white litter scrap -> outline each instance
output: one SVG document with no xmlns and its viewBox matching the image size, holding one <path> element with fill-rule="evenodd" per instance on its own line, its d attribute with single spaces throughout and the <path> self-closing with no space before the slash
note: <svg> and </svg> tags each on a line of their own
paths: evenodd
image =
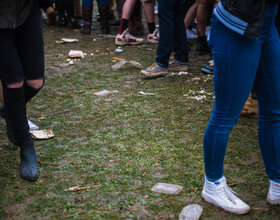
<svg viewBox="0 0 280 220">
<path fill-rule="evenodd" d="M 82 51 L 78 50 L 70 50 L 69 54 L 68 55 L 69 57 L 74 58 L 84 58 L 84 53 Z"/>
<path fill-rule="evenodd" d="M 195 204 L 191 204 L 185 207 L 184 208 L 181 212 L 179 216 L 179 220 L 198 220 L 202 214 L 203 210 L 203 208 L 199 205 Z"/>
<path fill-rule="evenodd" d="M 187 75 L 191 73 L 182 71 L 180 71 L 182 72 L 172 72 L 171 75 Z"/>
<path fill-rule="evenodd" d="M 92 93 L 97 96 L 105 96 L 110 94 L 113 92 L 106 90 L 102 90 L 100 91 Z"/>
<path fill-rule="evenodd" d="M 60 44 L 71 43 L 77 42 L 80 40 L 76 39 L 62 38 L 61 40 L 57 40 L 56 43 Z"/>
<path fill-rule="evenodd" d="M 52 138 L 54 137 L 54 132 L 53 134 L 52 130 L 46 129 L 44 130 L 32 130 L 28 131 L 31 133 L 33 139 L 42 140 Z"/>
<path fill-rule="evenodd" d="M 198 100 L 196 101 L 201 101 L 207 99 L 207 96 L 211 96 L 212 98 L 213 93 L 208 93 L 203 90 L 197 91 L 191 90 L 190 89 L 188 93 L 183 95 L 184 96 L 189 97 L 187 98 Z"/>
<path fill-rule="evenodd" d="M 149 93 L 141 91 L 140 90 L 139 94 L 144 95 L 155 95 L 155 93 Z"/>
<path fill-rule="evenodd" d="M 125 61 L 120 61 L 111 67 L 113 71 L 115 71 L 119 69 L 127 63 L 129 63 L 138 68 L 139 69 L 143 69 L 143 67 L 139 62 L 133 61 L 127 61 L 123 60 Z"/>
<path fill-rule="evenodd" d="M 154 192 L 168 194 L 173 195 L 177 195 L 182 191 L 183 187 L 178 185 L 165 183 L 157 183 L 151 190 Z"/>
</svg>

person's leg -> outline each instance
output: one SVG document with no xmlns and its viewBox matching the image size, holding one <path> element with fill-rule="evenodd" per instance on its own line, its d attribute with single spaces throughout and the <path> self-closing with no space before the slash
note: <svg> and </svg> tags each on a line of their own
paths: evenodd
<svg viewBox="0 0 280 220">
<path fill-rule="evenodd" d="M 241 36 L 226 28 L 215 18 L 212 22 L 210 44 L 211 42 L 213 53 L 212 51 L 215 65 L 214 80 L 215 102 L 212 114 L 204 135 L 204 155 L 206 176 L 209 180 L 214 182 L 223 176 L 223 164 L 228 138 L 231 131 L 238 119 L 245 102 L 247 99 L 252 88 L 259 60 L 261 47 L 257 42 Z"/>
<path fill-rule="evenodd" d="M 120 24 L 119 34 L 121 34 L 126 30 L 128 26 L 128 22 L 133 10 L 134 6 L 136 2 L 136 0 L 126 0 L 126 1 L 123 6 L 122 10 L 121 25 Z"/>
<path fill-rule="evenodd" d="M 264 161 L 267 175 L 269 176 L 269 179 L 275 182 L 280 183 L 280 103 L 280 74 L 279 76 L 280 68 L 279 62 L 280 56 L 280 41 L 275 27 L 273 27 L 274 31 L 273 37 L 271 41 L 267 42 L 263 45 L 259 68 L 257 74 L 255 84 L 255 89 L 258 101 L 259 101 L 259 110 L 258 129 L 259 141 L 260 147 Z"/>
<path fill-rule="evenodd" d="M 156 64 L 164 68 L 168 67 L 169 60 L 171 52 L 174 46 L 174 41 L 175 37 L 174 35 L 175 31 L 174 22 L 175 16 L 174 5 L 174 1 L 170 1 L 160 0 L 158 2 L 158 8 L 159 14 L 158 12 L 160 30 L 159 28 L 160 35 L 159 44 L 158 43 L 157 53 Z"/>
<path fill-rule="evenodd" d="M 260 58 L 262 44 L 258 41 L 249 39 L 234 32 L 227 28 L 214 17 L 211 24 L 211 34 L 210 43 L 212 46 L 212 51 L 215 65 L 214 78 L 215 103 L 210 120 L 205 131 L 203 142 L 204 157 L 205 171 L 206 175 L 202 195 L 205 200 L 214 204 L 230 212 L 241 214 L 247 213 L 251 208 L 232 193 L 226 183 L 226 179 L 223 176 L 223 166 L 229 135 L 233 127 L 237 122 L 241 111 L 246 101 L 253 86 L 254 81 Z"/>
<path fill-rule="evenodd" d="M 36 155 L 34 145 L 29 130 L 26 113 L 26 102 L 36 95 L 43 86 L 44 70 L 44 53 L 43 36 L 41 14 L 38 2 L 33 0 L 33 5 L 30 14 L 24 23 L 18 28 L 14 30 L 9 30 L 1 29 L 0 42 L 2 50 L 0 52 L 0 58 L 1 78 L 3 85 L 4 103 L 7 117 L 9 120 L 14 137 L 14 143 L 18 146 L 20 146 L 20 151 L 21 166 L 20 173 L 23 178 L 32 181 L 36 180 L 38 176 L 38 170 L 36 160 Z M 4 52 L 9 50 L 9 53 Z"/>
<path fill-rule="evenodd" d="M 180 1 L 176 1 L 175 6 L 175 22 L 174 29 L 175 33 L 174 44 L 174 50 L 175 54 L 174 57 L 174 61 L 180 64 L 187 65 L 189 60 L 188 53 L 187 41 L 185 27 L 184 23 L 184 19 L 186 12 L 187 6 L 187 2 L 181 3 Z"/>
<path fill-rule="evenodd" d="M 139 44 L 143 42 L 143 39 L 141 38 L 137 38 L 132 35 L 127 31 L 128 23 L 130 17 L 134 7 L 136 0 L 127 0 L 123 6 L 121 23 L 119 31 L 115 39 L 115 44 L 118 45 L 126 45 L 130 44 L 132 45 Z"/>
<path fill-rule="evenodd" d="M 66 16 L 65 15 L 64 0 L 56 0 L 55 5 L 56 5 L 56 9 L 58 14 L 58 26 L 62 26 L 63 27 L 67 26 Z"/>
<path fill-rule="evenodd" d="M 93 7 L 93 0 L 82 0 L 82 13 L 84 26 L 83 27 L 81 30 L 81 33 L 84 34 L 91 34 L 92 19 Z"/>
<path fill-rule="evenodd" d="M 197 23 L 198 41 L 197 50 L 198 54 L 201 54 L 208 53 L 211 51 L 209 46 L 208 45 L 207 40 L 207 36 L 205 35 L 206 29 L 207 20 L 209 4 L 210 0 L 199 0 L 199 4 L 197 10 L 196 19 L 197 17 Z"/>
<path fill-rule="evenodd" d="M 64 6 L 67 13 L 68 23 L 68 27 L 71 28 L 76 29 L 80 28 L 80 26 L 74 14 L 74 4 L 73 0 L 64 0 Z"/>
<path fill-rule="evenodd" d="M 109 5 L 109 1 L 107 0 L 97 0 L 99 13 L 100 13 L 100 18 L 101 30 L 102 34 L 108 34 L 110 33 L 109 24 L 110 9 Z"/>
<path fill-rule="evenodd" d="M 4 104 L 2 103 L 4 103 L 3 94 L 3 90 L 2 85 L 0 80 L 0 103 Z"/>
<path fill-rule="evenodd" d="M 188 29 L 191 24 L 194 20 L 196 16 L 197 9 L 199 4 L 199 0 L 195 0 L 197 1 L 191 6 L 187 12 L 185 17 L 184 19 L 185 29 Z"/>
</svg>

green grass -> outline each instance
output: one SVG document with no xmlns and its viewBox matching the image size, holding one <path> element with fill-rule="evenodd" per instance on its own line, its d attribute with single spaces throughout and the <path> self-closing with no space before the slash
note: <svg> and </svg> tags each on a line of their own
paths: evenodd
<svg viewBox="0 0 280 220">
<path fill-rule="evenodd" d="M 116 56 L 140 62 L 144 67 L 151 65 L 156 56 L 154 51 L 148 51 L 144 48 L 152 48 L 156 51 L 156 45 L 144 45 L 129 47 L 123 47 L 124 53 L 115 55 L 114 39 L 101 38 L 96 32 L 90 36 L 85 36 L 71 30 L 54 27 L 45 27 L 46 81 L 44 89 L 28 105 L 29 118 L 43 129 L 52 129 L 56 138 L 43 141 L 35 141 L 40 173 L 39 181 L 32 183 L 22 180 L 19 176 L 19 151 L 10 144 L 6 138 L 4 122 L 0 121 L 0 179 L 0 193 L 1 197 L 0 210 L 0 219 L 147 219 L 178 219 L 179 212 L 187 205 L 193 203 L 200 204 L 204 210 L 201 219 L 279 219 L 280 208 L 270 206 L 265 202 L 268 186 L 268 179 L 265 172 L 257 140 L 257 120 L 241 118 L 231 134 L 225 160 L 225 175 L 243 200 L 253 208 L 247 215 L 239 216 L 225 212 L 201 200 L 201 190 L 203 185 L 204 171 L 202 141 L 204 130 L 208 122 L 214 102 L 212 79 L 200 72 L 201 66 L 207 64 L 208 56 L 197 56 L 192 50 L 190 54 L 190 68 L 187 75 L 170 75 L 166 77 L 152 80 L 145 79 L 135 67 L 127 65 L 115 72 L 109 68 L 114 64 L 111 58 Z M 177 196 L 158 194 L 151 191 L 152 186 L 160 182 L 177 184 L 184 187 L 183 191 Z M 74 65 L 65 68 L 55 67 L 56 64 L 67 62 L 69 49 L 78 49 L 88 53 L 84 60 L 74 61 Z M 80 39 L 78 43 L 57 45 L 55 41 L 63 37 Z M 103 89 L 119 91 L 101 98 L 92 94 Z M 189 97 L 198 95 L 201 89 L 208 93 L 205 100 L 199 101 Z M 74 186 L 89 186 L 87 189 L 71 192 L 65 190 Z M 140 91 L 155 93 L 152 97 L 139 94 Z M 40 120 L 41 115 L 46 118 Z"/>
</svg>

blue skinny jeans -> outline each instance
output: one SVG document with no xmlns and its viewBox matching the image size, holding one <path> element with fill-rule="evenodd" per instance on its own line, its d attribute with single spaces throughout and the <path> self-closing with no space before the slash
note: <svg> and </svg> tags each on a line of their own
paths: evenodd
<svg viewBox="0 0 280 220">
<path fill-rule="evenodd" d="M 268 6 L 265 21 L 259 38 L 255 40 L 242 36 L 232 31 L 223 25 L 217 18 L 213 18 L 211 23 L 210 44 L 212 49 L 215 66 L 214 75 L 214 82 L 215 102 L 211 117 L 206 129 L 203 142 L 204 152 L 204 158 L 206 177 L 209 181 L 215 181 L 219 179 L 223 176 L 223 164 L 229 135 L 233 127 L 237 122 L 244 105 L 253 86 L 253 84 L 259 104 L 258 135 L 259 144 L 264 162 L 267 175 L 273 181 L 280 183 L 280 67 L 279 63 L 280 59 L 280 41 L 275 24 L 275 17 L 277 13 L 277 4 Z"/>
<path fill-rule="evenodd" d="M 82 7 L 86 7 L 93 6 L 93 0 L 82 0 Z M 109 5 L 109 1 L 107 0 L 97 0 L 98 7 L 99 6 L 107 6 Z"/>
</svg>

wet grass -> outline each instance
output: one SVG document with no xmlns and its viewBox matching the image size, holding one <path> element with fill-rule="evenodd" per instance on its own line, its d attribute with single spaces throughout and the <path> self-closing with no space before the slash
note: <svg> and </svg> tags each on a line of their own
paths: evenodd
<svg viewBox="0 0 280 220">
<path fill-rule="evenodd" d="M 231 134 L 225 161 L 225 175 L 238 193 L 253 208 L 247 215 L 239 216 L 225 212 L 201 200 L 204 172 L 202 141 L 204 130 L 208 122 L 214 101 L 213 94 L 212 77 L 200 73 L 201 66 L 207 64 L 208 56 L 196 56 L 193 48 L 190 54 L 190 68 L 187 75 L 170 75 L 166 77 L 150 80 L 142 76 L 137 68 L 127 65 L 114 72 L 109 68 L 113 65 L 112 56 L 138 61 L 146 68 L 155 60 L 156 45 L 143 44 L 139 46 L 123 47 L 124 52 L 120 54 L 115 53 L 114 39 L 100 37 L 97 32 L 90 36 L 84 36 L 75 31 L 53 27 L 45 27 L 46 75 L 46 85 L 37 97 L 28 104 L 28 117 L 43 129 L 52 129 L 55 134 L 55 138 L 43 141 L 35 141 L 41 178 L 35 183 L 26 182 L 19 177 L 19 151 L 10 144 L 6 138 L 4 122 L 0 121 L 0 193 L 1 197 L 0 210 L 0 219 L 173 219 L 177 219 L 184 206 L 193 203 L 199 203 L 204 209 L 202 219 L 279 219 L 280 208 L 270 206 L 265 202 L 268 186 L 268 179 L 265 172 L 257 140 L 257 120 L 241 118 Z M 158 194 L 151 191 L 152 186 L 159 182 L 178 184 L 184 187 L 183 191 L 177 196 Z M 83 59 L 74 61 L 74 65 L 65 68 L 57 67 L 56 64 L 67 63 L 69 49 L 85 51 L 88 55 Z M 55 44 L 63 37 L 80 39 L 79 43 L 67 44 Z M 99 97 L 93 93 L 104 89 L 115 92 L 107 96 Z M 66 190 L 75 185 L 87 188 L 73 192 Z M 191 98 L 199 95 L 202 89 L 206 98 L 201 101 Z M 140 95 L 140 91 L 154 93 L 154 95 Z M 46 119 L 37 119 L 42 116 Z"/>
</svg>

